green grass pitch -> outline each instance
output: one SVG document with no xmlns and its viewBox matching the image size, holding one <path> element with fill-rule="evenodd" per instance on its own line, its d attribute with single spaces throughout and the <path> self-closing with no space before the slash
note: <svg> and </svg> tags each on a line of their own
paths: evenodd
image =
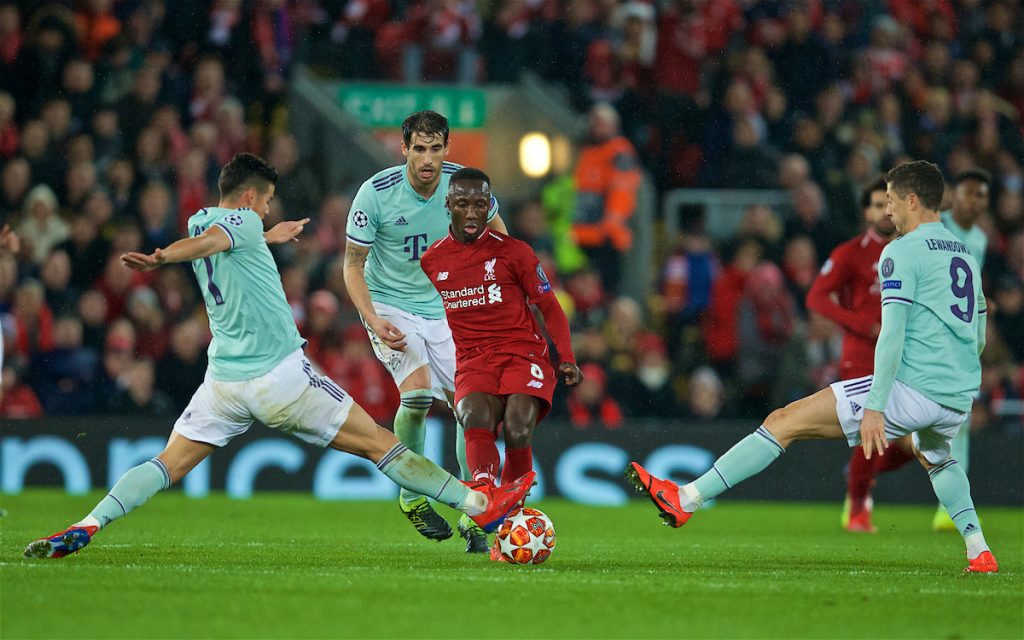
<svg viewBox="0 0 1024 640">
<path fill-rule="evenodd" d="M 89 510 L 101 494 L 73 498 L 47 489 L 3 497 L 0 539 L 0 638 L 307 638 L 376 637 L 442 638 L 755 637 L 816 638 L 1024 638 L 1024 509 L 981 508 L 985 532 L 1002 566 L 999 575 L 963 575 L 965 560 L 960 536 L 930 532 L 931 508 L 881 505 L 876 510 L 877 535 L 847 535 L 838 528 L 839 505 L 722 502 L 677 531 L 662 526 L 651 503 L 638 500 L 623 508 L 593 508 L 552 500 L 538 504 L 554 521 L 559 541 L 550 562 L 540 567 L 513 567 L 466 555 L 460 538 L 436 544 L 419 538 L 392 503 L 319 502 L 300 494 L 262 494 L 246 502 L 218 496 L 192 501 L 176 493 L 161 496 L 100 534 L 84 552 L 61 560 L 29 561 L 20 556 L 27 541 L 59 529 Z"/>
</svg>

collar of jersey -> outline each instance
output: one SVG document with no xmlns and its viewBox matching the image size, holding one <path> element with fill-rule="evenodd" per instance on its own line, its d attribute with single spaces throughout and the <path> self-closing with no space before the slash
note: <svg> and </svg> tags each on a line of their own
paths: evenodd
<svg viewBox="0 0 1024 640">
<path fill-rule="evenodd" d="M 868 239 L 872 241 L 877 242 L 884 245 L 887 241 L 871 227 L 868 227 L 865 233 Z"/>
</svg>

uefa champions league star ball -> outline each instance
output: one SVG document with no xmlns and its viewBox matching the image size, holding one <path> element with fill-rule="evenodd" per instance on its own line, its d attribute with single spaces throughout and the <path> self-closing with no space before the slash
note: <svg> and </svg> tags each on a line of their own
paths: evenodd
<svg viewBox="0 0 1024 640">
<path fill-rule="evenodd" d="M 556 537 L 553 524 L 548 516 L 538 509 L 528 507 L 512 511 L 498 529 L 496 536 L 501 554 L 511 564 L 541 564 L 549 558 L 556 544 Z"/>
</svg>

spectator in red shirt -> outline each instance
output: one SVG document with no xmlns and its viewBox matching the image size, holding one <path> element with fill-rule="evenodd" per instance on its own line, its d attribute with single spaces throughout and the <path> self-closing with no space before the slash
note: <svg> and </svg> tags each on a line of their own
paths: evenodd
<svg viewBox="0 0 1024 640">
<path fill-rule="evenodd" d="M 113 13 L 114 0 L 89 0 L 82 3 L 83 9 L 76 14 L 76 24 L 79 40 L 79 45 L 89 60 L 96 61 L 107 43 L 121 33 L 121 22 Z"/>
<path fill-rule="evenodd" d="M 741 240 L 734 246 L 727 250 L 729 257 L 729 263 L 718 276 L 712 288 L 711 301 L 703 320 L 703 330 L 705 341 L 705 349 L 711 363 L 717 368 L 730 371 L 739 346 L 739 339 L 737 331 L 737 309 L 746 286 L 748 274 L 761 261 L 763 250 L 758 241 L 748 238 Z"/>
<path fill-rule="evenodd" d="M 589 363 L 580 367 L 584 380 L 571 391 L 567 401 L 567 407 L 571 424 L 578 429 L 583 429 L 598 425 L 613 429 L 621 428 L 624 418 L 622 410 L 618 402 L 607 392 L 607 375 L 600 365 Z"/>
<path fill-rule="evenodd" d="M 16 107 L 16 104 L 12 96 L 6 92 L 0 91 L 0 158 L 6 159 L 10 158 L 17 152 L 19 140 L 19 134 L 17 126 L 14 119 Z"/>
<path fill-rule="evenodd" d="M 53 324 L 52 312 L 45 301 L 45 289 L 39 281 L 29 280 L 20 285 L 15 292 L 12 312 L 15 330 L 15 352 L 26 357 L 31 357 L 36 354 L 50 352 L 54 347 Z"/>
<path fill-rule="evenodd" d="M 737 313 L 738 332 L 737 373 L 743 388 L 745 397 L 751 407 L 762 407 L 768 404 L 779 404 L 776 397 L 781 389 L 778 366 L 794 334 L 798 318 L 794 299 L 786 289 L 782 271 L 775 265 L 769 262 L 763 262 L 750 271 Z"/>
<path fill-rule="evenodd" d="M 20 380 L 16 368 L 12 366 L 4 366 L 2 372 L 2 380 L 0 380 L 0 418 L 9 419 L 30 419 L 42 417 L 44 413 L 43 408 L 32 388 Z"/>
</svg>

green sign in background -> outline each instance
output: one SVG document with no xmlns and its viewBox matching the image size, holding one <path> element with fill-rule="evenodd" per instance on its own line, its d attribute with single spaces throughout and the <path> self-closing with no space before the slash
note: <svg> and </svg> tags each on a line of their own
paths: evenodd
<svg viewBox="0 0 1024 640">
<path fill-rule="evenodd" d="M 400 127 L 403 121 L 410 113 L 420 110 L 433 110 L 447 117 L 452 128 L 467 129 L 482 128 L 486 117 L 486 93 L 480 90 L 443 87 L 398 87 L 367 84 L 346 84 L 339 89 L 338 101 L 345 110 L 356 117 L 364 126 L 377 128 Z"/>
</svg>

